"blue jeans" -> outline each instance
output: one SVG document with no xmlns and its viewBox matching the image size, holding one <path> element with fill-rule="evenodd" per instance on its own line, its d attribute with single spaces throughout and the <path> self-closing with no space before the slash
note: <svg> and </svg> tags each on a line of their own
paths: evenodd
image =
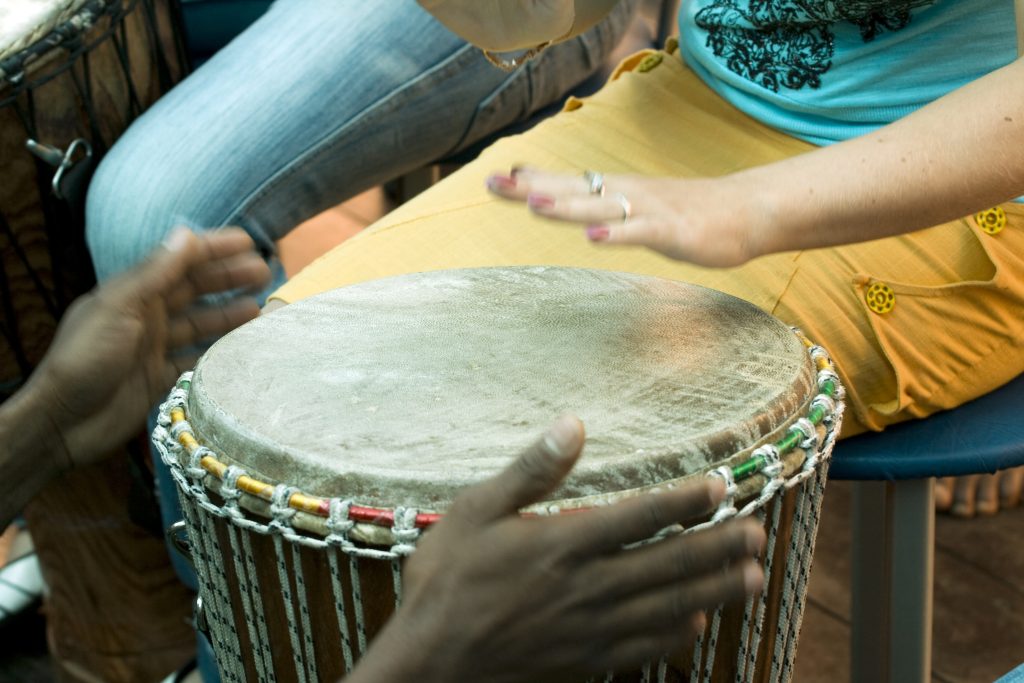
<svg viewBox="0 0 1024 683">
<path fill-rule="evenodd" d="M 488 64 L 479 51 L 446 30 L 412 0 L 325 3 L 319 0 L 277 0 L 267 13 L 137 120 L 104 159 L 91 184 L 87 206 L 87 242 L 101 282 L 138 262 L 178 223 L 200 228 L 237 224 L 247 230 L 282 277 L 273 243 L 302 221 L 362 191 L 445 156 L 527 117 L 555 100 L 599 68 L 624 32 L 636 0 L 624 1 L 607 20 L 583 36 L 550 49 L 526 67 L 510 75 Z"/>
<path fill-rule="evenodd" d="M 606 21 L 578 38 L 551 48 L 525 67 L 509 75 L 488 64 L 480 52 L 446 30 L 411 0 L 379 2 L 324 2 L 320 0 L 276 0 L 267 13 L 137 120 L 103 160 L 90 186 L 87 207 L 87 242 L 101 282 L 139 262 L 178 223 L 198 229 L 237 224 L 249 232 L 273 268 L 276 279 L 267 294 L 282 283 L 284 277 L 274 243 L 304 220 L 364 190 L 464 148 L 548 106 L 600 68 L 625 31 L 638 0 L 624 0 Z M 157 484 L 165 526 L 181 518 L 176 492 L 164 465 L 158 462 Z M 197 586 L 192 569 L 172 552 L 176 569 L 189 586 Z M 206 682 L 217 680 L 207 653 L 201 648 L 200 663 Z"/>
</svg>

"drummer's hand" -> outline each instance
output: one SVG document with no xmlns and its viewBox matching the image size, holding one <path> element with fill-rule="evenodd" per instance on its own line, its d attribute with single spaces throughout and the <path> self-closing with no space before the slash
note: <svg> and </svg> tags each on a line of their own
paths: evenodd
<svg viewBox="0 0 1024 683">
<path fill-rule="evenodd" d="M 626 668 L 687 646 L 704 620 L 702 610 L 742 598 L 761 587 L 764 574 L 753 558 L 764 546 L 763 530 L 750 520 L 626 550 L 622 546 L 646 539 L 665 527 L 710 512 L 724 495 L 722 483 L 712 480 L 579 513 L 523 519 L 517 511 L 555 489 L 577 461 L 583 444 L 582 423 L 566 416 L 501 474 L 462 493 L 442 521 L 427 532 L 405 567 L 403 605 L 354 680 L 434 680 L 513 681 L 562 680 L 569 675 L 585 675 Z M 375 669 L 387 658 L 391 669 Z"/>
<path fill-rule="evenodd" d="M 692 179 L 610 175 L 604 177 L 604 196 L 591 194 L 588 181 L 580 174 L 551 173 L 531 168 L 519 168 L 508 174 L 494 174 L 488 178 L 487 185 L 492 192 L 506 198 L 524 202 L 536 214 L 578 226 L 593 243 L 601 245 L 643 245 L 672 258 L 710 267 L 736 267 L 764 253 L 761 238 L 767 229 L 769 211 L 757 201 L 757 192 L 737 176 Z M 620 197 L 624 197 L 630 208 L 630 217 L 623 222 L 624 208 Z"/>
<path fill-rule="evenodd" d="M 148 411 L 170 388 L 180 373 L 194 365 L 193 345 L 215 338 L 258 315 L 256 299 L 241 295 L 222 305 L 197 306 L 200 295 L 237 289 L 252 290 L 266 286 L 270 280 L 270 270 L 256 252 L 251 238 L 237 227 L 199 235 L 179 227 L 144 263 L 105 283 L 78 299 L 63 317 L 51 347 L 26 388 L 38 409 L 50 422 L 58 442 L 66 452 L 69 465 L 80 465 L 99 458 L 131 437 L 140 428 Z"/>
</svg>

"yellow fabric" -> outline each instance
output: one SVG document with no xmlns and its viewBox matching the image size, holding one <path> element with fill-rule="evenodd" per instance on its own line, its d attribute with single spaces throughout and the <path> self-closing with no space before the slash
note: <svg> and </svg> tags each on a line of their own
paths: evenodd
<svg viewBox="0 0 1024 683">
<path fill-rule="evenodd" d="M 671 53 L 644 72 L 636 68 L 650 51 L 629 57 L 600 92 L 586 100 L 570 100 L 564 111 L 524 134 L 499 141 L 470 164 L 307 267 L 273 296 L 289 302 L 347 284 L 408 272 L 499 265 L 562 265 L 643 273 L 697 283 L 742 297 L 800 329 L 831 352 L 849 391 L 850 407 L 845 435 L 950 408 L 992 390 L 1024 371 L 1024 208 L 1005 204 L 1007 227 L 996 235 L 984 234 L 971 217 L 903 236 L 838 248 L 780 254 L 759 258 L 739 268 L 715 270 L 672 261 L 645 249 L 591 245 L 580 230 L 530 215 L 524 206 L 494 198 L 485 190 L 486 175 L 521 163 L 571 173 L 590 168 L 609 173 L 711 177 L 805 152 L 812 146 L 761 125 L 723 102 Z M 886 283 L 896 295 L 891 312 L 872 313 L 864 296 L 874 282 Z"/>
</svg>

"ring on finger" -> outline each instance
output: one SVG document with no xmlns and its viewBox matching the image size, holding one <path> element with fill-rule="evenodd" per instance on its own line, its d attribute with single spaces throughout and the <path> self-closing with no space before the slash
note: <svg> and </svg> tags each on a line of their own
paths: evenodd
<svg viewBox="0 0 1024 683">
<path fill-rule="evenodd" d="M 603 173 L 587 170 L 583 175 L 588 184 L 588 190 L 589 194 L 603 197 L 605 192 L 605 185 Z"/>
<path fill-rule="evenodd" d="M 632 216 L 632 206 L 630 201 L 621 193 L 612 194 L 612 199 L 615 199 L 620 205 L 622 212 L 622 222 L 625 223 Z"/>
</svg>

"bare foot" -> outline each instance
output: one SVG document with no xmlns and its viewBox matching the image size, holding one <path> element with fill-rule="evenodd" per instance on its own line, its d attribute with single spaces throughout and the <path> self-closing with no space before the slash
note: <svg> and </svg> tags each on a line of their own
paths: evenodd
<svg viewBox="0 0 1024 683">
<path fill-rule="evenodd" d="M 942 478 L 936 482 L 935 495 L 936 510 L 950 512 L 954 517 L 970 518 L 979 515 L 989 516 L 996 514 L 999 510 L 1017 507 L 1020 503 L 1024 484 L 1024 467 L 1016 467 L 992 474 L 972 475 Z"/>
</svg>

